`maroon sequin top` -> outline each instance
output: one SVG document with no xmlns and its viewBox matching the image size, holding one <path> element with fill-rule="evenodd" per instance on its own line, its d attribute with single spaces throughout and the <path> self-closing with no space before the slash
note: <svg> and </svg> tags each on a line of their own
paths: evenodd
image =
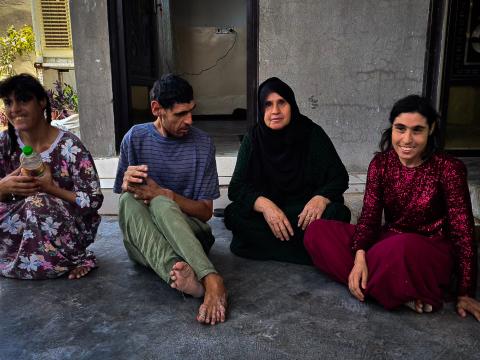
<svg viewBox="0 0 480 360">
<path fill-rule="evenodd" d="M 352 248 L 354 252 L 360 249 L 367 249 L 376 242 L 381 231 L 392 231 L 401 233 L 412 232 L 431 237 L 448 236 L 454 245 L 458 275 L 458 295 L 475 296 L 476 278 L 476 262 L 474 254 L 474 225 L 465 167 L 461 161 L 443 153 L 435 154 L 429 159 L 417 167 L 409 168 L 402 165 L 394 149 L 377 154 L 369 165 L 363 208 L 354 235 Z M 385 213 L 385 225 L 381 226 L 383 209 Z"/>
</svg>

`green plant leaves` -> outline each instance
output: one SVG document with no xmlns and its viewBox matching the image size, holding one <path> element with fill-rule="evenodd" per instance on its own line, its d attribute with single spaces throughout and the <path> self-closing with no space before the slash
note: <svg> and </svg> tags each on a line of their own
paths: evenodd
<svg viewBox="0 0 480 360">
<path fill-rule="evenodd" d="M 22 56 L 35 50 L 35 39 L 33 30 L 31 26 L 25 25 L 18 30 L 12 25 L 7 30 L 6 35 L 0 37 L 0 76 L 10 76 L 16 74 L 13 65 L 18 56 Z"/>
</svg>

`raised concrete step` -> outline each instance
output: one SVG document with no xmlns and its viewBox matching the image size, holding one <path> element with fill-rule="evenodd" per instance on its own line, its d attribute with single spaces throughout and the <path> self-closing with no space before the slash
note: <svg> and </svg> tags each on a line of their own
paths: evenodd
<svg viewBox="0 0 480 360">
<path fill-rule="evenodd" d="M 100 213 L 106 215 L 118 215 L 118 194 L 114 194 L 112 190 L 113 186 L 118 162 L 118 158 L 109 158 L 107 159 L 95 159 L 96 166 L 101 179 L 101 185 L 105 199 L 102 207 Z M 365 188 L 366 174 L 362 173 L 351 173 L 350 176 L 349 188 L 345 195 L 345 202 L 352 212 L 352 223 L 356 223 L 357 219 L 360 214 L 363 200 L 363 193 Z M 220 198 L 214 201 L 214 208 L 225 208 L 229 202 L 227 194 L 228 186 L 235 166 L 236 156 L 217 156 L 216 161 L 220 187 Z M 469 169 L 469 187 L 472 203 L 473 214 L 476 219 L 477 228 L 480 224 L 480 178 L 477 179 L 478 166 L 478 162 L 466 161 L 467 166 Z"/>
</svg>

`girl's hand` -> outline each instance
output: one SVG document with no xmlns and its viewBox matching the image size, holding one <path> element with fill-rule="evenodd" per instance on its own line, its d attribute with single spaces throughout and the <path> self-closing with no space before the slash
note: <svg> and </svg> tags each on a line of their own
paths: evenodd
<svg viewBox="0 0 480 360">
<path fill-rule="evenodd" d="M 367 286 L 368 276 L 368 269 L 364 250 L 358 250 L 355 257 L 354 264 L 348 279 L 348 284 L 350 291 L 358 300 L 363 301 L 365 298 L 362 289 L 365 290 Z"/>
<path fill-rule="evenodd" d="M 22 168 L 18 168 L 0 180 L 0 194 L 2 198 L 9 194 L 23 196 L 27 197 L 33 195 L 39 191 L 39 187 L 35 182 L 33 177 L 20 175 L 21 169 Z"/>
<path fill-rule="evenodd" d="M 39 177 L 35 177 L 33 178 L 35 183 L 38 187 L 40 192 L 50 193 L 52 192 L 52 188 L 56 187 L 55 182 L 54 184 L 50 168 L 47 164 L 44 164 L 45 167 L 43 175 Z"/>
<path fill-rule="evenodd" d="M 456 304 L 457 312 L 460 316 L 464 318 L 466 317 L 468 313 L 472 314 L 477 320 L 478 321 L 480 321 L 480 302 L 468 296 L 459 296 L 457 300 L 457 306 Z"/>
</svg>

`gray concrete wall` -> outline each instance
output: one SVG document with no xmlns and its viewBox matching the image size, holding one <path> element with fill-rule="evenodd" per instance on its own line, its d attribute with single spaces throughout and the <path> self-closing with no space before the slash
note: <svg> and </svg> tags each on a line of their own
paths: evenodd
<svg viewBox="0 0 480 360">
<path fill-rule="evenodd" d="M 75 65 L 75 71 L 79 100 L 79 107 L 81 134 L 82 140 L 87 147 L 95 157 L 104 157 L 115 156 L 115 142 L 112 87 L 108 22 L 107 0 L 70 0 L 70 7 Z"/>
<path fill-rule="evenodd" d="M 280 0 L 260 0 L 259 37 L 259 67 L 260 81 L 272 76 L 277 76 L 285 80 L 294 89 L 301 111 L 323 127 L 332 139 L 342 159 L 350 172 L 365 172 L 380 139 L 381 130 L 387 126 L 387 117 L 392 104 L 399 98 L 411 93 L 421 93 L 424 68 L 429 0 L 306 0 L 302 1 Z"/>
</svg>

